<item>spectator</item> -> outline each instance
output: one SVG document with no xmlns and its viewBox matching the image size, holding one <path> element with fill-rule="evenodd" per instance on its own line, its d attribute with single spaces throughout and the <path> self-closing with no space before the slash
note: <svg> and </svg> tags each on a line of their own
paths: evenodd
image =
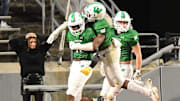
<svg viewBox="0 0 180 101">
<path fill-rule="evenodd" d="M 31 101 L 31 95 L 35 95 L 35 101 L 43 101 L 43 92 L 31 92 L 23 91 L 23 85 L 42 85 L 43 83 L 43 77 L 45 74 L 44 69 L 45 57 L 46 53 L 48 50 L 52 45 L 46 43 L 46 38 L 45 38 L 34 33 L 27 33 L 25 37 L 21 37 L 13 39 L 11 39 L 9 43 L 12 49 L 16 52 L 18 57 L 19 57 L 20 67 L 21 65 L 21 71 L 20 73 L 22 78 L 21 81 L 21 93 L 23 97 L 23 101 Z"/>
<path fill-rule="evenodd" d="M 1 0 L 1 16 L 8 16 L 9 8 L 9 4 L 10 0 Z M 7 24 L 7 22 L 3 20 L 1 20 L 1 24 L 0 27 L 3 28 L 10 28 L 11 26 Z"/>
</svg>

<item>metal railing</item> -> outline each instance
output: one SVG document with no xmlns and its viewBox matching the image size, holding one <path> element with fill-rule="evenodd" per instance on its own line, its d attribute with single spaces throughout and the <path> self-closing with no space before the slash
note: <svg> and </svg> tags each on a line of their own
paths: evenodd
<svg viewBox="0 0 180 101">
<path fill-rule="evenodd" d="M 67 85 L 24 85 L 23 90 L 28 92 L 39 91 L 43 92 L 47 92 L 50 94 L 46 94 L 44 98 L 44 101 L 51 101 L 51 96 L 50 92 L 57 92 L 66 91 L 68 87 Z M 83 89 L 84 90 L 101 90 L 102 86 L 102 84 L 87 84 L 89 85 L 85 85 Z"/>
<path fill-rule="evenodd" d="M 159 50 L 159 36 L 155 33 L 139 33 L 140 36 L 154 36 L 156 39 L 156 45 L 141 45 L 141 48 L 156 48 L 157 53 Z"/>
<path fill-rule="evenodd" d="M 46 14 L 45 16 L 46 11 L 45 10 L 45 0 L 41 0 L 41 1 L 39 0 L 35 0 L 38 5 L 42 8 L 42 34 L 45 34 L 45 22 Z M 24 3 L 23 7 L 23 11 L 26 11 L 25 5 L 26 7 L 26 0 L 23 0 L 23 5 Z"/>
<path fill-rule="evenodd" d="M 55 5 L 56 1 L 54 0 L 50 0 L 51 6 L 51 31 L 53 32 L 55 28 L 56 27 L 60 25 L 57 20 L 56 20 L 54 15 L 55 11 Z"/>
<path fill-rule="evenodd" d="M 115 4 L 113 0 L 108 0 L 110 4 L 110 5 L 106 3 L 108 1 L 106 0 L 100 0 L 98 1 L 102 2 L 111 15 L 112 16 L 113 16 L 117 13 L 116 12 L 120 11 L 119 7 Z"/>
<path fill-rule="evenodd" d="M 159 36 L 155 33 L 139 33 L 140 36 L 154 36 L 156 40 L 156 45 L 141 45 L 141 48 L 156 48 L 156 52 L 159 52 Z M 144 64 L 148 64 L 149 60 L 148 62 L 143 60 L 143 67 L 144 65 Z M 160 64 L 160 61 L 158 59 L 157 63 L 159 67 Z M 148 60 L 147 58 L 146 60 Z M 150 57 L 151 57 L 151 56 L 150 55 Z M 150 62 L 151 62 L 151 61 L 150 60 Z M 144 62 L 145 62 L 146 63 L 144 63 Z"/>
<path fill-rule="evenodd" d="M 120 11 L 120 10 L 116 4 L 115 4 L 113 0 L 108 0 L 111 5 L 110 6 L 105 2 L 108 2 L 104 0 L 100 0 L 98 1 L 102 2 L 107 9 L 111 14 L 111 16 L 114 16 L 116 12 Z M 55 6 L 56 0 L 51 0 L 51 23 L 52 21 L 51 26 L 51 31 L 54 31 L 55 27 L 59 26 L 60 25 L 57 20 L 56 20 L 54 16 Z"/>
</svg>

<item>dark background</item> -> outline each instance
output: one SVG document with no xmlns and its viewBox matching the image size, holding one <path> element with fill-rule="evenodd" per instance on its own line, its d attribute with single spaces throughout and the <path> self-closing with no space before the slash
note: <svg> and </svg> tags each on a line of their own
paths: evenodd
<svg viewBox="0 0 180 101">
<path fill-rule="evenodd" d="M 114 1 L 118 6 L 120 9 L 121 10 L 126 10 L 134 20 L 132 21 L 134 28 L 135 29 L 139 32 L 153 32 L 157 33 L 160 37 L 164 37 L 165 33 L 170 32 L 175 33 L 179 33 L 180 31 L 180 13 L 180 5 L 177 1 L 173 0 L 114 0 Z"/>
</svg>

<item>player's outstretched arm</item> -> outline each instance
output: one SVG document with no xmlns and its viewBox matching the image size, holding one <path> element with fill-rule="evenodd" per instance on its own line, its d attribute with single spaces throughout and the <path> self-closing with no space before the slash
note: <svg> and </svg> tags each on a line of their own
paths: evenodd
<svg viewBox="0 0 180 101">
<path fill-rule="evenodd" d="M 51 33 L 47 40 L 48 45 L 49 44 L 52 44 L 54 40 L 56 40 L 61 32 L 67 28 L 67 21 L 66 21 L 62 24 L 56 29 Z"/>
<path fill-rule="evenodd" d="M 90 51 L 94 51 L 93 44 L 93 42 L 84 43 L 84 44 L 72 42 L 70 42 L 69 45 L 70 49 L 73 50 L 77 50 Z"/>
</svg>

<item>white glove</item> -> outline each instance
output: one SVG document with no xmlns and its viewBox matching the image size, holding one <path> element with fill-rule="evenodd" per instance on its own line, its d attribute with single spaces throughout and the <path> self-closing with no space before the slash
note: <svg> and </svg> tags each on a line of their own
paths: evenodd
<svg viewBox="0 0 180 101">
<path fill-rule="evenodd" d="M 80 43 L 70 42 L 69 44 L 69 48 L 72 50 L 79 50 L 81 44 Z"/>
<path fill-rule="evenodd" d="M 115 47 L 120 47 L 121 45 L 120 41 L 117 39 L 116 38 L 112 38 L 112 42 Z"/>
<path fill-rule="evenodd" d="M 56 39 L 54 35 L 52 34 L 48 37 L 47 42 L 48 44 L 52 44 L 55 39 Z"/>
<path fill-rule="evenodd" d="M 62 24 L 56 29 L 51 33 L 47 40 L 48 45 L 49 44 L 52 44 L 54 40 L 56 40 L 61 32 L 67 28 L 67 21 L 66 21 Z"/>
<path fill-rule="evenodd" d="M 140 70 L 136 70 L 136 71 L 133 76 L 133 79 L 136 80 L 141 80 L 141 71 Z"/>
</svg>

